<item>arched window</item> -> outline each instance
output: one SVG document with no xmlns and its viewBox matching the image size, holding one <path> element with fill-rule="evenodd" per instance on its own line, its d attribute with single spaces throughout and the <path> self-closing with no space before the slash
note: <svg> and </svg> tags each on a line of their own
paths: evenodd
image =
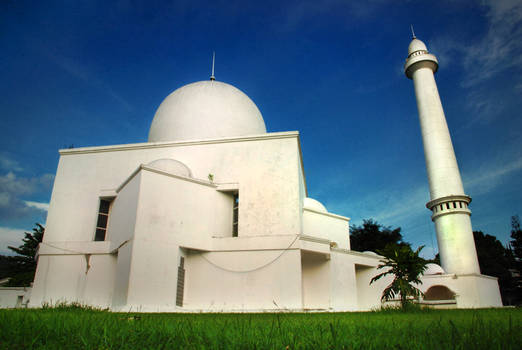
<svg viewBox="0 0 522 350">
<path fill-rule="evenodd" d="M 440 285 L 436 285 L 431 287 L 425 292 L 424 296 L 424 300 L 454 300 L 455 298 L 455 293 L 445 286 Z"/>
</svg>

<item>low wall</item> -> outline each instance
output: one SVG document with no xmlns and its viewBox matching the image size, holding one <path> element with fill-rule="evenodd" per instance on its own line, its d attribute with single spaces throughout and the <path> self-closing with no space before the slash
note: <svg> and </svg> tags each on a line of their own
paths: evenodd
<svg viewBox="0 0 522 350">
<path fill-rule="evenodd" d="M 0 308 L 11 308 L 26 307 L 31 293 L 31 287 L 0 287 Z"/>
</svg>

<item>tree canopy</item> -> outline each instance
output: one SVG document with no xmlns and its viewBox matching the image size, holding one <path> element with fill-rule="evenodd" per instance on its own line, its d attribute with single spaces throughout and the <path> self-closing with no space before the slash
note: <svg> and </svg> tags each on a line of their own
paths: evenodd
<svg viewBox="0 0 522 350">
<path fill-rule="evenodd" d="M 485 234 L 481 231 L 473 231 L 474 239 L 481 273 L 485 275 L 497 277 L 499 284 L 502 297 L 504 304 L 511 304 L 510 300 L 509 291 L 512 286 L 512 278 L 509 269 L 512 263 L 509 258 L 508 251 L 496 237 L 488 234 Z"/>
<path fill-rule="evenodd" d="M 350 239 L 351 249 L 357 251 L 374 251 L 383 250 L 388 244 L 405 245 L 409 246 L 409 244 L 403 241 L 400 227 L 393 229 L 389 227 L 381 225 L 372 219 L 364 220 L 362 226 L 350 226 Z"/>
<path fill-rule="evenodd" d="M 522 272 L 522 232 L 520 224 L 519 216 L 512 216 L 511 221 L 512 228 L 511 233 L 511 237 L 510 246 L 511 246 L 518 270 Z"/>
<path fill-rule="evenodd" d="M 25 232 L 25 238 L 21 240 L 24 242 L 18 247 L 7 246 L 8 248 L 19 255 L 7 257 L 9 260 L 10 278 L 8 286 L 29 286 L 33 281 L 37 263 L 35 259 L 36 254 L 39 243 L 42 241 L 45 229 L 41 224 L 36 223 L 36 225 L 32 230 L 32 232 Z"/>
</svg>

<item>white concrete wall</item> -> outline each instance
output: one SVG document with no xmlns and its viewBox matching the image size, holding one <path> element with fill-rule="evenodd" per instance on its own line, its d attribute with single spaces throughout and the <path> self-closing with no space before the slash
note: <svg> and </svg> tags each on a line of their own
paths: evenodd
<svg viewBox="0 0 522 350">
<path fill-rule="evenodd" d="M 89 254 L 100 249 L 92 246 L 100 198 L 116 194 L 115 190 L 141 165 L 162 158 L 173 158 L 188 165 L 194 177 L 208 181 L 208 174 L 214 174 L 213 183 L 236 183 L 240 193 L 239 234 L 243 237 L 298 234 L 302 231 L 301 207 L 303 189 L 298 133 L 290 132 L 208 141 L 196 141 L 114 146 L 62 150 L 51 199 L 43 245 L 49 244 L 41 255 L 35 282 L 35 306 L 43 302 L 72 301 L 106 304 L 110 296 L 108 285 L 114 285 L 112 305 L 116 308 L 129 304 L 141 306 L 147 295 L 128 287 L 146 283 L 156 286 L 159 280 L 141 268 L 142 260 L 155 269 L 166 261 L 162 254 L 165 247 L 177 247 L 180 243 L 189 248 L 212 246 L 211 236 L 224 237 L 231 236 L 232 215 L 231 206 L 233 198 L 230 193 L 222 193 L 213 188 L 149 172 L 143 179 L 143 169 L 121 188 L 111 208 L 107 237 L 113 250 L 124 244 L 117 257 L 91 257 L 91 272 L 100 271 L 98 264 L 107 264 L 107 273 L 86 280 L 86 255 L 71 254 L 62 249 L 52 250 L 51 245 L 67 248 L 71 242 L 80 253 Z M 133 251 L 134 245 L 139 246 L 142 251 Z"/>
<path fill-rule="evenodd" d="M 134 239 L 139 240 L 155 241 L 159 244 L 167 243 L 199 247 L 210 246 L 212 237 L 232 237 L 233 205 L 233 196 L 229 194 L 218 192 L 215 187 L 197 183 L 181 178 L 166 175 L 142 169 L 140 173 L 142 176 Z"/>
<path fill-rule="evenodd" d="M 489 276 L 472 274 L 468 275 L 459 275 L 447 274 L 445 275 L 435 275 L 423 276 L 422 283 L 419 287 L 423 292 L 427 291 L 431 286 L 440 285 L 445 286 L 456 293 L 457 308 L 473 308 L 496 307 L 501 307 L 502 303 L 498 285 L 497 279 Z"/>
<path fill-rule="evenodd" d="M 232 138 L 228 140 L 183 142 L 156 144 L 146 144 L 100 147 L 63 150 L 60 158 L 51 200 L 44 240 L 48 242 L 65 241 L 88 241 L 93 239 L 99 203 L 99 197 L 104 190 L 115 190 L 141 164 L 146 164 L 159 158 L 172 158 L 185 163 L 192 171 L 194 178 L 207 180 L 209 174 L 214 174 L 214 183 L 239 183 L 240 200 L 239 229 L 243 235 L 290 234 L 300 233 L 301 224 L 299 174 L 299 150 L 297 133 L 275 133 L 256 137 Z"/>
<path fill-rule="evenodd" d="M 305 198 L 308 196 L 307 192 L 305 176 L 302 162 L 301 157 L 298 157 L 298 169 L 299 179 L 298 177 L 299 185 L 299 202 L 300 224 L 300 228 L 299 232 L 303 232 L 303 225 L 304 227 L 303 218 L 303 206 Z"/>
<path fill-rule="evenodd" d="M 101 308 L 108 308 L 112 305 L 112 301 L 114 288 L 114 282 L 117 263 L 117 257 L 113 254 L 102 254 L 98 255 L 91 255 L 89 258 L 89 269 L 86 275 L 86 282 L 80 302 L 83 304 L 94 306 Z"/>
<path fill-rule="evenodd" d="M 185 262 L 186 275 L 184 309 L 191 310 L 230 311 L 287 309 L 296 310 L 302 308 L 301 259 L 299 250 L 286 250 L 281 256 L 282 250 L 271 250 L 203 253 L 193 252 L 189 253 Z"/>
<path fill-rule="evenodd" d="M 27 303 L 31 293 L 31 287 L 0 287 L 0 308 L 18 308 L 25 307 L 26 303 Z"/>
<path fill-rule="evenodd" d="M 332 277 L 330 274 L 330 261 L 326 255 L 314 253 L 305 251 L 301 251 L 302 275 L 302 285 L 303 309 L 329 309 L 330 305 L 331 286 L 330 281 Z"/>
<path fill-rule="evenodd" d="M 132 239 L 134 235 L 139 197 L 140 193 L 141 177 L 142 175 L 140 171 L 121 189 L 112 203 L 109 214 L 109 219 L 107 229 L 106 240 L 111 242 L 112 246 L 115 248 L 127 240 Z"/>
<path fill-rule="evenodd" d="M 119 311 L 124 308 L 127 304 L 132 258 L 132 253 L 134 241 L 130 241 L 119 248 L 117 256 L 116 273 L 115 273 L 113 297 L 112 302 L 111 309 L 115 311 Z"/>
<path fill-rule="evenodd" d="M 303 209 L 303 234 L 324 239 L 327 239 L 337 243 L 338 247 L 342 249 L 350 249 L 349 228 L 349 219 L 328 213 L 323 213 L 308 209 Z"/>
<path fill-rule="evenodd" d="M 29 306 L 34 307 L 40 307 L 44 302 L 53 305 L 64 302 L 82 302 L 86 282 L 87 262 L 85 255 L 40 255 L 38 261 L 38 265 L 36 273 L 35 281 Z"/>
<path fill-rule="evenodd" d="M 358 296 L 356 279 L 355 266 L 352 260 L 345 254 L 337 252 L 332 252 L 330 258 L 330 308 L 337 311 L 357 311 L 358 307 L 357 300 Z"/>
<path fill-rule="evenodd" d="M 356 266 L 355 269 L 356 273 L 357 295 L 358 309 L 361 311 L 366 311 L 378 309 L 381 307 L 381 298 L 383 290 L 388 286 L 392 279 L 392 277 L 388 278 L 382 278 L 370 285 L 370 280 L 381 272 L 374 267 L 360 266 Z"/>
<path fill-rule="evenodd" d="M 141 238 L 136 240 L 133 245 L 132 262 L 128 286 L 128 292 L 126 308 L 131 310 L 142 311 L 161 311 L 162 308 L 175 308 L 176 296 L 177 274 L 179 262 L 179 247 L 174 244 L 166 242 L 160 242 Z"/>
</svg>

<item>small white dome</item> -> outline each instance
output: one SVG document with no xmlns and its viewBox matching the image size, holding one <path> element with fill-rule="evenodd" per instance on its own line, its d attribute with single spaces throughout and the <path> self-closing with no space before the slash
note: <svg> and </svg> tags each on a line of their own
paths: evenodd
<svg viewBox="0 0 522 350">
<path fill-rule="evenodd" d="M 308 197 L 304 199 L 303 206 L 306 209 L 314 210 L 315 211 L 327 213 L 327 210 L 325 206 L 321 203 L 313 198 Z"/>
<path fill-rule="evenodd" d="M 372 251 L 365 251 L 362 253 L 375 256 L 378 256 L 378 254 Z"/>
<path fill-rule="evenodd" d="M 426 275 L 430 275 L 445 274 L 445 272 L 440 265 L 433 263 L 429 263 L 425 266 L 427 267 L 423 274 Z"/>
<path fill-rule="evenodd" d="M 147 164 L 149 166 L 156 169 L 164 171 L 168 173 L 180 176 L 188 177 L 192 177 L 191 170 L 183 163 L 179 161 L 172 159 L 166 158 L 155 160 Z"/>
<path fill-rule="evenodd" d="M 250 98 L 234 86 L 221 82 L 208 80 L 192 83 L 179 88 L 166 97 L 157 110 L 150 128 L 148 142 L 154 142 L 220 138 L 237 136 L 261 134 L 266 133 L 266 127 L 262 116 L 258 108 Z"/>
<path fill-rule="evenodd" d="M 421 40 L 414 38 L 409 45 L 408 50 L 408 56 L 409 56 L 413 53 L 419 51 L 427 51 L 427 48 L 425 44 Z"/>
</svg>

